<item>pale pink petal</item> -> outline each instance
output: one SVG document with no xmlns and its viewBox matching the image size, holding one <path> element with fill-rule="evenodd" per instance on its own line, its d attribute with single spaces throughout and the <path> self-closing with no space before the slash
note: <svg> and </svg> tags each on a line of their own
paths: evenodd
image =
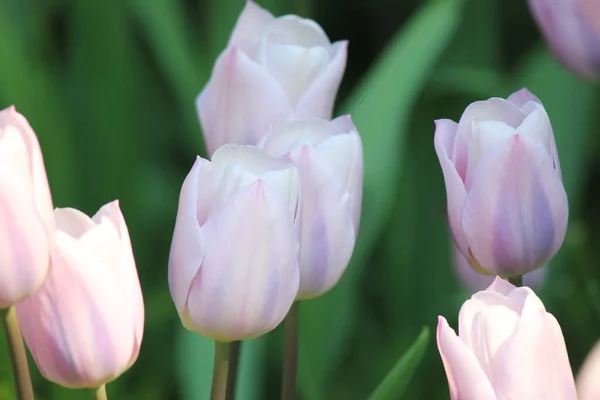
<svg viewBox="0 0 600 400">
<path fill-rule="evenodd" d="M 284 318 L 296 296 L 299 282 L 298 260 L 298 240 L 288 205 L 265 183 L 259 180 L 249 187 L 239 189 L 221 209 L 212 214 L 201 231 L 201 240 L 204 247 L 204 256 L 200 270 L 192 282 L 187 304 L 191 329 L 206 336 L 222 341 L 241 340 L 261 335 L 275 328 Z"/>
<path fill-rule="evenodd" d="M 509 96 L 506 100 L 521 108 L 527 103 L 530 102 L 534 102 L 542 104 L 540 100 L 532 93 L 525 88 L 522 88 Z"/>
<path fill-rule="evenodd" d="M 57 208 L 54 213 L 56 224 L 56 229 L 64 232 L 76 239 L 78 239 L 95 226 L 94 221 L 84 213 L 74 208 Z"/>
<path fill-rule="evenodd" d="M 274 19 L 273 15 L 250 0 L 248 0 L 243 10 L 238 19 L 235 27 L 230 38 L 228 47 L 238 47 L 251 57 L 255 56 L 257 52 L 257 47 L 264 32 L 269 23 Z"/>
<path fill-rule="evenodd" d="M 500 294 L 504 296 L 508 296 L 517 288 L 513 284 L 497 276 L 496 276 L 494 280 L 486 290 L 486 291 L 490 292 L 494 292 Z"/>
<path fill-rule="evenodd" d="M 503 276 L 510 276 L 534 270 L 544 265 L 558 250 L 565 236 L 568 218 L 568 207 L 566 194 L 560 178 L 554 169 L 550 158 L 541 144 L 526 136 L 518 134 L 512 136 L 500 145 L 488 152 L 480 162 L 464 207 L 462 225 L 471 251 L 474 257 L 483 268 L 491 273 Z"/>
<path fill-rule="evenodd" d="M 287 96 L 279 83 L 269 75 L 266 69 L 252 61 L 242 52 L 233 47 L 221 54 L 214 67 L 213 73 L 208 83 L 198 97 L 196 104 L 209 154 L 213 154 L 217 148 L 227 143 L 250 144 L 256 144 L 264 135 L 269 134 L 270 127 L 290 120 L 293 116 L 291 105 Z"/>
<path fill-rule="evenodd" d="M 577 376 L 576 384 L 579 400 L 595 400 L 600 399 L 600 341 L 594 345 L 594 346 L 586 358 Z"/>
<path fill-rule="evenodd" d="M 451 400 L 497 400 L 493 389 L 487 377 L 475 357 L 464 344 L 456 335 L 454 331 L 449 327 L 445 318 L 440 316 L 438 317 L 437 338 L 438 349 L 443 362 L 449 385 Z"/>
</svg>

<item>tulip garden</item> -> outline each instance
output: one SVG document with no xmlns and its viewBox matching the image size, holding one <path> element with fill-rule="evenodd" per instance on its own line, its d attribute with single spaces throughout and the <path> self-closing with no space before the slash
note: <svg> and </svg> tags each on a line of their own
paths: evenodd
<svg viewBox="0 0 600 400">
<path fill-rule="evenodd" d="M 317 0 L 142 0 L 98 2 L 11 0 L 0 3 L 0 309 L 4 328 L 0 333 L 0 399 L 207 399 L 216 400 L 303 399 L 600 400 L 600 275 L 598 271 L 600 148 L 597 132 L 600 96 L 600 0 L 502 2 L 498 0 L 361 1 Z"/>
</svg>

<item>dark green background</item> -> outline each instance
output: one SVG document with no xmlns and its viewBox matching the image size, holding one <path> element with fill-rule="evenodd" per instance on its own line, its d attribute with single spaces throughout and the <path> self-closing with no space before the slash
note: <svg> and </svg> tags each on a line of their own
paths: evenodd
<svg viewBox="0 0 600 400">
<path fill-rule="evenodd" d="M 350 39 L 348 69 L 338 98 L 338 113 L 351 112 L 365 144 L 365 189 L 361 230 L 354 258 L 341 282 L 328 295 L 302 304 L 299 392 L 302 399 L 365 399 L 426 325 L 432 332 L 426 356 L 403 398 L 410 399 L 447 399 L 449 393 L 434 339 L 438 314 L 443 314 L 455 328 L 458 308 L 469 295 L 457 282 L 451 268 L 443 179 L 433 147 L 434 119 L 447 117 L 457 120 L 469 102 L 496 96 L 504 97 L 525 85 L 541 99 L 552 119 L 572 213 L 564 247 L 551 264 L 548 278 L 539 295 L 561 323 L 575 373 L 600 332 L 600 292 L 598 267 L 599 209 L 598 86 L 582 81 L 560 67 L 545 49 L 525 2 L 500 0 L 263 0 L 258 3 L 276 14 L 297 13 L 316 19 L 333 40 Z M 144 340 L 138 362 L 117 381 L 108 385 L 109 399 L 208 399 L 212 362 L 212 342 L 182 329 L 167 286 L 167 260 L 181 183 L 203 146 L 194 103 L 243 6 L 244 0 L 0 0 L 0 108 L 13 104 L 29 119 L 41 141 L 55 205 L 75 207 L 92 214 L 102 205 L 118 197 L 128 223 L 145 298 L 146 319 Z M 264 337 L 247 342 L 243 354 L 238 399 L 278 399 L 282 335 L 280 327 Z M 90 392 L 65 390 L 43 380 L 32 364 L 37 399 L 85 399 Z M 0 399 L 14 399 L 7 348 L 0 345 Z"/>
</svg>

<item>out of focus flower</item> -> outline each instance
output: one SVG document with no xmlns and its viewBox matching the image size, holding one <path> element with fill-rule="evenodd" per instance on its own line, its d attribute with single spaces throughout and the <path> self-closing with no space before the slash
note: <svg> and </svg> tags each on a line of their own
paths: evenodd
<svg viewBox="0 0 600 400">
<path fill-rule="evenodd" d="M 297 295 L 299 282 L 298 257 L 299 251 L 297 217 L 299 206 L 299 180 L 296 168 L 291 164 L 276 160 L 255 147 L 230 144 L 219 148 L 210 162 L 199 157 L 182 185 L 169 262 L 169 283 L 171 294 L 184 326 L 188 329 L 220 341 L 241 340 L 261 335 L 275 328 L 284 318 Z"/>
<path fill-rule="evenodd" d="M 54 226 L 53 207 L 47 178 L 41 151 L 37 138 L 27 120 L 12 107 L 0 111 L 0 199 L 2 200 L 0 210 L 0 286 L 0 309 L 10 307 L 33 293 L 42 285 L 48 274 L 51 253 L 54 243 Z"/>
<path fill-rule="evenodd" d="M 545 38 L 548 45 L 556 56 L 563 64 L 574 72 L 585 78 L 597 78 L 600 73 L 600 2 L 596 0 L 529 0 L 529 6 Z"/>
<path fill-rule="evenodd" d="M 457 248 L 453 244 L 452 248 L 454 269 L 459 280 L 466 289 L 471 293 L 475 293 L 479 291 L 484 290 L 493 283 L 495 276 L 481 274 L 472 269 L 468 261 Z M 523 285 L 536 290 L 542 285 L 546 274 L 546 266 L 544 266 L 523 276 Z"/>
<path fill-rule="evenodd" d="M 575 386 L 563 337 L 560 326 L 552 314 L 547 313 L 542 303 L 532 290 L 526 287 L 517 288 L 497 277 L 489 288 L 475 294 L 463 304 L 459 314 L 459 336 L 450 327 L 444 317 L 439 317 L 437 333 L 437 345 L 445 368 L 452 400 L 499 400 L 520 399 L 577 400 Z"/>
<path fill-rule="evenodd" d="M 600 342 L 597 342 L 586 358 L 579 372 L 576 380 L 576 384 L 579 400 L 595 400 L 600 399 Z"/>
<path fill-rule="evenodd" d="M 474 269 L 485 274 L 507 277 L 525 274 L 547 264 L 561 246 L 565 236 L 568 220 L 568 201 L 563 185 L 558 155 L 550 121 L 540 100 L 524 89 L 510 96 L 507 100 L 496 98 L 473 103 L 464 112 L 458 124 L 448 119 L 436 121 L 435 147 L 445 179 L 450 227 L 456 244 Z"/>
<path fill-rule="evenodd" d="M 271 155 L 278 157 L 287 156 L 298 169 L 302 188 L 301 193 L 302 212 L 300 246 L 300 283 L 298 298 L 303 299 L 315 297 L 326 292 L 340 279 L 351 257 L 358 231 L 361 207 L 363 168 L 363 156 L 361 140 L 348 114 L 332 121 L 317 119 L 298 120 L 273 131 L 261 144 Z"/>
<path fill-rule="evenodd" d="M 117 201 L 104 205 L 92 218 L 75 209 L 68 208 L 56 209 L 56 247 L 53 253 L 51 271 L 45 283 L 35 294 L 16 306 L 17 314 L 24 338 L 40 371 L 47 379 L 67 387 L 96 387 L 115 379 L 130 367 L 137 359 L 143 334 L 144 316 L 143 300 L 127 227 Z"/>
<path fill-rule="evenodd" d="M 209 154 L 213 154 L 216 149 L 225 143 L 256 144 L 272 127 L 295 118 L 313 117 L 330 119 L 334 102 L 345 68 L 347 53 L 347 42 L 331 43 L 322 28 L 313 21 L 290 15 L 276 18 L 253 2 L 248 1 L 238 20 L 227 47 L 217 60 L 209 81 L 197 99 L 197 107 Z"/>
</svg>

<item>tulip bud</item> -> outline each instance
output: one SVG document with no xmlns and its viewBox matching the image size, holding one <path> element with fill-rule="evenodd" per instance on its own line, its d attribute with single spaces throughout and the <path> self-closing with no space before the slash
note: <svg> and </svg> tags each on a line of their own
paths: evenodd
<svg viewBox="0 0 600 400">
<path fill-rule="evenodd" d="M 295 117 L 331 118 L 333 105 L 345 68 L 347 52 L 347 42 L 331 43 L 322 28 L 313 21 L 290 15 L 276 18 L 253 2 L 248 1 L 237 22 L 228 45 L 215 64 L 211 78 L 197 99 L 197 108 L 209 155 L 225 143 L 256 144 L 274 126 L 288 121 Z"/>
<path fill-rule="evenodd" d="M 299 207 L 299 183 L 296 169 L 293 165 L 274 159 L 255 147 L 230 144 L 217 149 L 210 162 L 199 157 L 182 185 L 169 262 L 169 285 L 171 294 L 184 326 L 190 330 L 222 342 L 246 339 L 266 333 L 276 327 L 284 318 L 296 297 L 299 282 L 298 259 L 299 248 L 296 221 L 296 214 Z"/>
<path fill-rule="evenodd" d="M 496 98 L 473 103 L 465 111 L 458 124 L 449 120 L 436 120 L 435 147 L 445 179 L 450 227 L 456 244 L 475 270 L 481 273 L 508 277 L 525 274 L 547 264 L 561 246 L 565 236 L 568 219 L 568 203 L 562 180 L 558 155 L 550 122 L 543 106 L 535 96 L 524 89 L 505 99 Z"/>
<path fill-rule="evenodd" d="M 594 346 L 586 358 L 577 376 L 576 384 L 579 400 L 595 400 L 600 399 L 600 381 L 598 378 L 600 375 L 600 340 Z"/>
<path fill-rule="evenodd" d="M 462 305 L 459 314 L 459 332 L 458 337 L 444 317 L 439 316 L 437 332 L 437 345 L 447 375 L 451 400 L 493 400 L 516 399 L 577 400 L 574 382 L 565 345 L 560 326 L 552 314 L 547 313 L 542 303 L 532 290 L 526 287 L 517 288 L 497 277 L 489 288 L 475 294 Z"/>
<path fill-rule="evenodd" d="M 102 207 L 92 219 L 80 211 L 70 208 L 56 209 L 56 246 L 52 258 L 52 265 L 47 281 L 35 294 L 16 306 L 17 314 L 24 338 L 41 373 L 48 379 L 63 386 L 72 388 L 97 387 L 118 377 L 136 361 L 143 335 L 144 306 L 128 230 L 116 200 Z"/>
<path fill-rule="evenodd" d="M 12 107 L 0 111 L 0 197 L 2 204 L 0 211 L 0 299 L 0 309 L 13 305 L 35 292 L 43 283 L 48 273 L 51 253 L 54 242 L 54 226 L 53 207 L 48 182 L 41 152 L 37 138 L 27 120 Z"/>
<path fill-rule="evenodd" d="M 569 69 L 585 78 L 597 78 L 600 73 L 600 3 L 596 0 L 529 0 L 530 9 L 540 28 L 550 48 L 557 58 Z"/>
<path fill-rule="evenodd" d="M 453 264 L 456 275 L 462 285 L 471 293 L 475 293 L 479 291 L 484 290 L 493 283 L 495 276 L 481 274 L 472 269 L 467 259 L 462 254 L 454 244 L 452 252 L 453 256 Z M 545 266 L 523 275 L 523 285 L 536 290 L 541 287 L 545 278 L 547 266 Z"/>
<path fill-rule="evenodd" d="M 331 121 L 312 119 L 292 122 L 273 132 L 260 144 L 267 152 L 277 157 L 286 155 L 298 169 L 302 189 L 301 194 L 302 214 L 299 263 L 300 271 L 300 283 L 298 299 L 304 299 L 319 296 L 327 291 L 340 279 L 351 257 L 358 231 L 361 207 L 363 168 L 363 156 L 361 140 L 349 116 L 344 116 Z"/>
</svg>

